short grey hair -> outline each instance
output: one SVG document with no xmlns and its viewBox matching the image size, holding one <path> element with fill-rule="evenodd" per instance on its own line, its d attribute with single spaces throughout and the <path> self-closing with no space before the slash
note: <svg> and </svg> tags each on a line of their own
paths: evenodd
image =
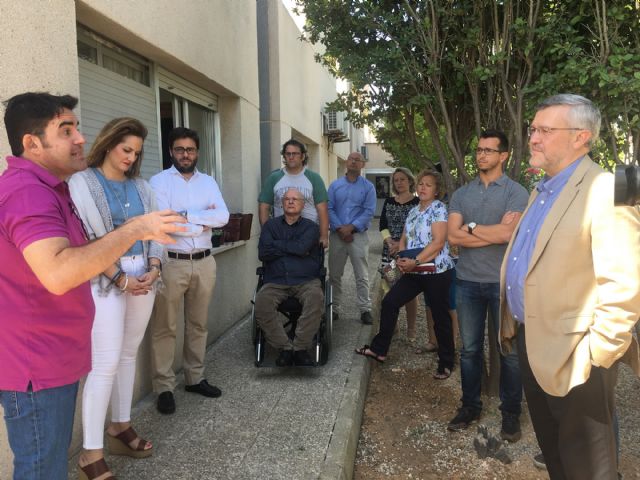
<svg viewBox="0 0 640 480">
<path fill-rule="evenodd" d="M 589 147 L 592 147 L 599 137 L 601 125 L 601 114 L 598 108 L 588 99 L 582 96 L 574 94 L 560 94 L 549 97 L 536 106 L 536 112 L 552 106 L 563 105 L 567 105 L 571 107 L 569 111 L 569 120 L 573 126 L 586 129 L 590 131 L 592 135 L 588 143 Z"/>
</svg>

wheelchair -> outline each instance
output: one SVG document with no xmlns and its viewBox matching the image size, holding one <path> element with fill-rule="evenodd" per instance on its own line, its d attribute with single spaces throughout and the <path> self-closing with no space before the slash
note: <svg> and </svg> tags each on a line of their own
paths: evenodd
<svg viewBox="0 0 640 480">
<path fill-rule="evenodd" d="M 332 298 L 332 289 L 327 277 L 327 270 L 324 264 L 325 252 L 321 247 L 320 262 L 320 277 L 322 289 L 324 296 L 324 310 L 319 328 L 314 337 L 311 355 L 314 360 L 314 365 L 317 366 L 326 364 L 331 344 L 333 329 Z M 264 361 L 267 344 L 265 335 L 257 322 L 255 310 L 255 300 L 258 292 L 264 283 L 264 269 L 261 265 L 255 270 L 258 277 L 258 282 L 251 301 L 252 305 L 251 318 L 252 339 L 254 348 L 254 363 L 256 367 L 260 367 Z M 294 337 L 298 320 L 302 313 L 302 304 L 294 297 L 289 297 L 280 303 L 277 309 L 286 319 L 284 326 L 285 330 L 291 339 Z"/>
</svg>

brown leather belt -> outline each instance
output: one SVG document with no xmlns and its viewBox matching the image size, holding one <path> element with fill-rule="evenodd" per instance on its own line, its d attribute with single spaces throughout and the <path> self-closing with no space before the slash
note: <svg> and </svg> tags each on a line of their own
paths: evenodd
<svg viewBox="0 0 640 480">
<path fill-rule="evenodd" d="M 183 260 L 199 260 L 208 257 L 211 253 L 211 249 L 207 249 L 203 251 L 190 254 L 191 253 L 183 253 L 168 251 L 167 253 L 169 258 Z"/>
</svg>

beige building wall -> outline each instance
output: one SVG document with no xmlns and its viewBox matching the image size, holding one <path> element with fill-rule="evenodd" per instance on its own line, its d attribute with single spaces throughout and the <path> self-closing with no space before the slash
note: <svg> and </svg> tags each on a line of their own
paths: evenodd
<svg viewBox="0 0 640 480">
<path fill-rule="evenodd" d="M 255 0 L 155 0 L 151 2 L 144 0 L 31 0 L 27 2 L 0 0 L 0 27 L 4 33 L 0 48 L 0 100 L 4 101 L 16 94 L 27 91 L 46 91 L 79 95 L 79 72 L 76 41 L 76 21 L 108 39 L 183 77 L 199 87 L 219 95 L 221 169 L 220 186 L 231 211 L 257 214 L 256 200 L 260 184 L 260 142 L 256 7 Z M 218 267 L 217 285 L 209 315 L 209 343 L 249 312 L 251 296 L 256 280 L 258 222 L 255 218 L 251 238 L 247 243 L 240 242 L 216 255 Z M 135 401 L 150 392 L 148 338 L 144 339 L 139 355 Z M 0 478 L 11 478 L 11 457 L 3 421 L 0 425 Z M 7 166 L 3 159 L 10 153 L 4 127 L 0 120 L 0 172 Z M 80 420 L 78 407 L 72 451 L 81 446 Z M 213 381 L 216 375 L 214 371 L 207 374 Z"/>
<path fill-rule="evenodd" d="M 3 33 L 0 46 L 0 112 L 4 118 L 4 106 L 1 104 L 13 95 L 27 91 L 49 91 L 60 94 L 67 93 L 78 95 L 79 89 L 76 45 L 75 40 L 75 9 L 73 0 L 57 1 L 53 9 L 49 0 L 32 0 L 28 2 L 17 2 L 10 0 L 0 0 L 0 28 Z M 11 153 L 3 123 L 0 118 L 0 173 L 6 168 L 5 157 Z M 47 22 L 28 20 L 43 18 L 43 12 L 47 12 Z M 0 443 L 0 452 L 5 451 Z M 5 478 L 0 469 L 0 478 Z"/>
<path fill-rule="evenodd" d="M 386 163 L 394 159 L 388 152 L 387 152 L 377 143 L 366 143 L 368 158 L 369 160 L 367 164 L 368 169 L 393 169 Z"/>
</svg>

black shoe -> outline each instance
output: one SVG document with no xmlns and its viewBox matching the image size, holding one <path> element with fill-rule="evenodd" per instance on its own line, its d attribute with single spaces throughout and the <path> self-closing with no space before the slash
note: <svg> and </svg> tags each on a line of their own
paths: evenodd
<svg viewBox="0 0 640 480">
<path fill-rule="evenodd" d="M 212 398 L 216 398 L 221 396 L 222 392 L 218 387 L 210 385 L 206 379 L 204 379 L 197 384 L 193 385 L 189 385 L 185 386 L 185 391 L 193 393 L 197 393 L 204 396 Z"/>
<path fill-rule="evenodd" d="M 501 438 L 508 441 L 512 443 L 518 441 L 521 437 L 521 432 L 520 425 L 519 416 L 520 415 L 508 412 L 502 412 L 502 428 L 500 434 Z"/>
<path fill-rule="evenodd" d="M 314 360 L 312 359 L 307 350 L 298 350 L 293 352 L 293 359 L 294 365 L 299 366 L 314 366 L 315 364 Z"/>
<path fill-rule="evenodd" d="M 472 423 L 476 421 L 480 418 L 480 411 L 466 406 L 463 406 L 458 409 L 456 416 L 449 422 L 447 429 L 451 431 L 460 431 L 465 429 Z"/>
<path fill-rule="evenodd" d="M 158 394 L 157 405 L 157 409 L 160 413 L 165 414 L 174 414 L 176 407 L 174 397 L 172 391 L 166 391 Z"/>
<path fill-rule="evenodd" d="M 361 315 L 361 322 L 366 325 L 372 325 L 373 321 L 373 319 L 371 314 L 368 310 L 367 312 L 363 312 Z"/>
<path fill-rule="evenodd" d="M 539 453 L 533 457 L 533 462 L 535 467 L 541 470 L 547 470 L 547 469 L 543 454 Z"/>
<path fill-rule="evenodd" d="M 275 362 L 277 366 L 282 367 L 294 365 L 293 364 L 294 355 L 292 350 L 281 350 L 279 355 Z"/>
</svg>

